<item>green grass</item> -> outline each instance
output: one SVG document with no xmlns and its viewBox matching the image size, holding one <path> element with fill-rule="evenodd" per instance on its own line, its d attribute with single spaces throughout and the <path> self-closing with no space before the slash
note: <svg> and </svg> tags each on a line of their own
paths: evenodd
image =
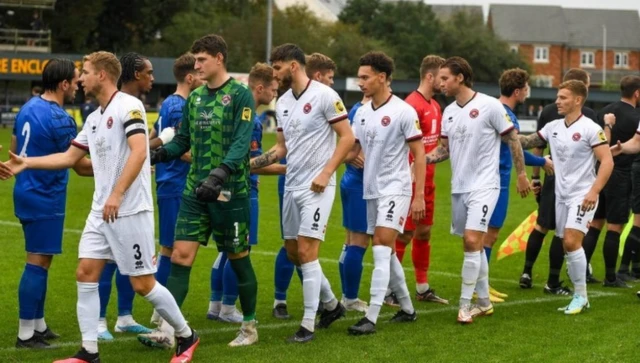
<svg viewBox="0 0 640 363">
<path fill-rule="evenodd" d="M 534 290 L 521 290 L 517 284 L 524 257 L 519 254 L 491 264 L 492 286 L 510 295 L 505 304 L 497 304 L 494 317 L 481 318 L 469 326 L 461 326 L 455 323 L 460 285 L 459 275 L 462 261 L 461 240 L 449 234 L 450 212 L 449 192 L 450 172 L 448 162 L 437 167 L 437 196 L 435 225 L 433 229 L 430 282 L 440 295 L 453 301 L 451 306 L 415 303 L 420 318 L 414 324 L 392 325 L 385 322 L 394 310 L 384 307 L 376 336 L 352 337 L 347 335 L 346 328 L 360 318 L 359 314 L 351 313 L 327 330 L 317 332 L 316 340 L 307 345 L 289 345 L 285 341 L 296 329 L 302 315 L 302 294 L 297 276 L 293 278 L 288 299 L 292 320 L 284 322 L 272 318 L 274 256 L 280 246 L 276 177 L 261 178 L 259 244 L 251 255 L 259 281 L 258 312 L 260 343 L 252 347 L 231 349 L 226 344 L 234 338 L 237 327 L 206 320 L 205 315 L 208 305 L 210 268 L 217 253 L 212 247 L 200 250 L 193 270 L 189 295 L 182 310 L 194 328 L 200 331 L 202 341 L 196 356 L 197 362 L 243 362 L 256 361 L 309 362 L 315 357 L 325 362 L 343 361 L 428 361 L 449 362 L 518 361 L 573 362 L 632 361 L 640 346 L 633 332 L 637 325 L 640 303 L 634 295 L 635 290 L 605 290 L 599 286 L 590 286 L 592 309 L 585 314 L 569 317 L 557 312 L 556 308 L 567 303 L 568 299 L 543 295 L 542 289 L 548 267 L 546 246 L 534 271 Z M 55 258 L 50 272 L 46 314 L 47 323 L 62 336 L 60 348 L 49 351 L 16 351 L 13 347 L 18 332 L 17 290 L 24 263 L 24 245 L 22 232 L 13 214 L 12 181 L 0 183 L 0 243 L 2 247 L 2 267 L 0 277 L 0 359 L 4 362 L 47 362 L 73 354 L 78 349 L 80 337 L 75 312 L 76 296 L 75 274 L 79 235 L 90 207 L 94 180 L 78 177 L 72 174 L 68 196 L 64 254 Z M 117 335 L 115 342 L 100 344 L 102 362 L 161 362 L 169 360 L 171 352 L 154 350 L 141 346 L 132 335 Z M 344 239 L 339 198 L 337 194 L 325 242 L 321 249 L 323 270 L 333 285 L 334 292 L 340 296 L 337 260 Z M 533 198 L 523 200 L 513 193 L 508 217 L 500 241 L 536 207 Z M 134 316 L 140 323 L 148 323 L 152 309 L 141 297 L 136 297 Z M 367 252 L 360 297 L 368 301 L 372 258 Z M 404 265 L 410 290 L 415 290 L 408 252 Z M 602 258 L 599 249 L 593 259 L 597 277 L 603 275 Z M 113 295 L 108 314 L 111 330 L 115 321 L 117 300 Z M 0 130 L 0 144 L 9 145 L 10 130 Z M 273 145 L 274 135 L 265 135 L 265 145 Z M 1 159 L 6 159 L 6 148 Z"/>
</svg>

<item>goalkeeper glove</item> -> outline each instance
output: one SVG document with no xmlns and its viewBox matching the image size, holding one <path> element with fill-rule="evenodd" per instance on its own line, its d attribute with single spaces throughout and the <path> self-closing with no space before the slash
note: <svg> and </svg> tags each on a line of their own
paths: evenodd
<svg viewBox="0 0 640 363">
<path fill-rule="evenodd" d="M 209 203 L 217 201 L 218 198 L 222 190 L 222 186 L 230 173 L 230 169 L 226 165 L 222 164 L 220 166 L 212 170 L 207 178 L 199 183 L 195 192 L 198 200 Z"/>
</svg>

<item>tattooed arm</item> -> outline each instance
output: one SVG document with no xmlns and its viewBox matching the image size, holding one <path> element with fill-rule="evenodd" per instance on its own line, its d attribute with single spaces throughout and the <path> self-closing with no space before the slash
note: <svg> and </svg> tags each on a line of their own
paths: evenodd
<svg viewBox="0 0 640 363">
<path fill-rule="evenodd" d="M 517 140 L 519 139 L 521 145 L 521 149 L 526 149 L 539 148 L 543 150 L 547 143 L 540 137 L 538 133 L 533 133 L 526 136 L 522 135 L 516 135 Z M 505 139 L 506 135 L 502 137 L 504 142 L 508 143 L 509 142 Z"/>
<path fill-rule="evenodd" d="M 277 142 L 270 150 L 263 154 L 255 158 L 251 159 L 250 164 L 251 169 L 260 169 L 270 165 L 278 161 L 286 156 L 287 151 L 283 134 L 280 130 L 277 134 Z"/>
<path fill-rule="evenodd" d="M 438 163 L 449 159 L 449 143 L 447 138 L 441 137 L 440 140 L 440 145 L 435 149 L 426 155 L 426 163 L 431 164 Z"/>
<path fill-rule="evenodd" d="M 502 136 L 502 141 L 508 144 L 510 149 L 512 158 L 517 174 L 517 191 L 523 198 L 527 196 L 530 190 L 530 184 L 526 174 L 524 159 L 523 148 L 521 145 L 521 137 L 520 140 L 516 129 L 513 129 L 506 134 Z M 535 134 L 538 139 L 541 140 L 537 134 Z"/>
</svg>

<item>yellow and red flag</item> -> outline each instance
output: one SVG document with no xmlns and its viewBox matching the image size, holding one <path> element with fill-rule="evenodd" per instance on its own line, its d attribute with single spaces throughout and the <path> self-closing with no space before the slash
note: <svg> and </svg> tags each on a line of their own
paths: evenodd
<svg viewBox="0 0 640 363">
<path fill-rule="evenodd" d="M 500 246 L 497 255 L 497 260 L 500 260 L 515 253 L 524 252 L 526 249 L 528 238 L 535 226 L 538 214 L 536 210 L 523 220 L 519 226 L 510 234 Z"/>
</svg>

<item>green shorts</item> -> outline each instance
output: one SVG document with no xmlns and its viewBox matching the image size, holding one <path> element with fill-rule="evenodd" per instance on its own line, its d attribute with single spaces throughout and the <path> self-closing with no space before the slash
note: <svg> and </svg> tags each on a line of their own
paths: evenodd
<svg viewBox="0 0 640 363">
<path fill-rule="evenodd" d="M 189 241 L 198 242 L 203 245 L 207 245 L 210 235 L 214 238 L 217 248 L 220 252 L 237 253 L 250 249 L 248 241 L 250 220 L 250 202 L 249 198 L 232 199 L 228 202 L 205 203 L 197 200 L 194 196 L 183 195 L 180 206 L 175 233 L 175 241 Z"/>
</svg>

